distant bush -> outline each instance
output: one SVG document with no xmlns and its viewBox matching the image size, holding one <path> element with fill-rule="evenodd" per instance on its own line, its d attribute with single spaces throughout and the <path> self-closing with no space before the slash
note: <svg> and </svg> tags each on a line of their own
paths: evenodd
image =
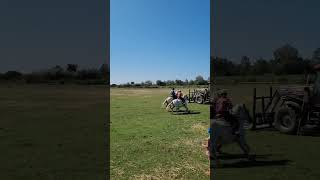
<svg viewBox="0 0 320 180">
<path fill-rule="evenodd" d="M 288 82 L 288 78 L 286 77 L 279 77 L 278 79 L 277 77 L 277 82 L 282 83 L 287 83 Z"/>
<path fill-rule="evenodd" d="M 22 79 L 23 76 L 22 73 L 15 71 L 9 71 L 2 75 L 2 78 L 8 80 L 18 80 Z"/>
<path fill-rule="evenodd" d="M 246 80 L 249 82 L 257 82 L 257 81 L 256 77 L 251 77 Z"/>
<path fill-rule="evenodd" d="M 241 81 L 238 79 L 232 79 L 231 82 L 233 84 L 237 84 Z"/>
</svg>

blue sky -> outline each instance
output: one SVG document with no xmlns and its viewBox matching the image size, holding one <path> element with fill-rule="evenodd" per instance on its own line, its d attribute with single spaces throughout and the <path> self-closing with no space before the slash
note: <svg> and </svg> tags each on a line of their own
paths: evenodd
<svg viewBox="0 0 320 180">
<path fill-rule="evenodd" d="M 111 0 L 110 9 L 110 55 L 111 83 L 125 83 L 133 81 L 138 82 L 149 80 L 155 81 L 156 80 L 194 79 L 197 75 L 201 75 L 205 78 L 209 78 L 210 66 L 209 67 L 210 59 L 210 0 L 115 0 Z"/>
<path fill-rule="evenodd" d="M 226 57 L 237 62 L 244 55 L 254 58 L 262 57 L 268 59 L 272 58 L 274 49 L 282 46 L 287 43 L 292 45 L 299 50 L 300 55 L 306 58 L 310 58 L 314 50 L 320 47 L 320 25 L 319 21 L 320 13 L 319 9 L 320 5 L 320 0 L 248 0 L 244 1 L 236 0 L 214 0 L 213 9 L 214 18 L 213 20 L 214 42 L 213 55 Z"/>
<path fill-rule="evenodd" d="M 5 72 L 11 70 L 16 70 L 24 72 L 30 72 L 50 68 L 56 65 L 64 66 L 70 63 L 78 64 L 80 68 L 98 68 L 104 63 L 106 63 L 106 50 L 107 46 L 106 39 L 107 22 L 106 9 L 107 1 L 73 0 L 56 0 L 52 1 L 34 0 L 0 0 L 0 20 L 1 24 L 0 35 L 0 72 Z"/>
</svg>

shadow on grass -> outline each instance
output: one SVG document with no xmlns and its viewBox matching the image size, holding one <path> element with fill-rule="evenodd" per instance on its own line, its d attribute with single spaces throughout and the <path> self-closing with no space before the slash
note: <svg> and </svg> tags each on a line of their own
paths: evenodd
<svg viewBox="0 0 320 180">
<path fill-rule="evenodd" d="M 235 154 L 221 153 L 223 154 L 219 155 L 219 159 L 224 160 L 228 160 L 237 159 L 246 158 L 246 156 L 242 154 Z M 273 155 L 269 154 L 264 154 L 262 155 L 254 155 L 253 154 L 254 158 L 259 159 L 266 159 L 271 156 Z"/>
<path fill-rule="evenodd" d="M 253 161 L 242 161 L 244 160 L 236 162 L 225 164 L 220 164 L 222 165 L 218 168 L 243 168 L 256 167 L 273 166 L 285 166 L 287 165 L 292 161 L 288 160 L 272 160 L 268 161 L 262 160 L 264 161 L 259 160 Z"/>
<path fill-rule="evenodd" d="M 299 133 L 299 135 L 304 136 L 319 137 L 320 137 L 320 127 L 318 126 L 308 126 L 310 127 L 305 126 L 304 129 L 303 127 Z"/>
<path fill-rule="evenodd" d="M 305 127 L 301 128 L 300 132 L 299 133 L 300 136 L 307 136 L 316 137 L 320 137 L 320 127 L 314 126 L 308 126 L 310 127 Z M 266 128 L 262 128 L 254 130 L 252 131 L 254 132 L 276 132 L 281 133 L 278 130 L 273 127 L 264 127 Z M 293 134 L 286 134 L 284 135 L 292 136 L 296 136 L 297 134 L 295 133 Z"/>
<path fill-rule="evenodd" d="M 199 114 L 202 112 L 191 111 L 187 112 L 183 111 L 175 111 L 174 110 L 173 115 L 190 115 L 195 114 Z"/>
<path fill-rule="evenodd" d="M 273 166 L 285 166 L 292 162 L 291 160 L 286 160 L 288 159 L 282 160 L 266 160 L 271 156 L 273 156 L 271 154 L 251 155 L 251 157 L 255 160 L 247 160 L 246 158 L 248 158 L 242 154 L 233 154 L 223 153 L 217 157 L 221 160 L 231 160 L 242 159 L 246 159 L 246 160 L 243 160 L 233 162 L 225 163 L 221 163 L 219 167 L 217 168 L 247 168 L 254 167 Z"/>
</svg>

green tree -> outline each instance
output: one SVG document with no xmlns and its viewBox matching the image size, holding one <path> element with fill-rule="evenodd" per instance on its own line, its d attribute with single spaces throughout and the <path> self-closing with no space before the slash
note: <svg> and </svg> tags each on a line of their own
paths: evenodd
<svg viewBox="0 0 320 180">
<path fill-rule="evenodd" d="M 153 84 L 151 80 L 147 80 L 146 82 L 145 80 L 145 85 L 148 86 L 152 86 L 152 84 Z"/>
<path fill-rule="evenodd" d="M 246 56 L 244 56 L 241 58 L 240 67 L 240 71 L 241 75 L 245 75 L 249 73 L 251 65 L 250 58 Z"/>
<path fill-rule="evenodd" d="M 312 60 L 317 63 L 320 63 L 320 48 L 317 48 L 317 49 L 313 51 Z"/>
<path fill-rule="evenodd" d="M 184 84 L 182 80 L 177 79 L 176 81 L 175 79 L 175 84 L 178 85 L 183 85 Z"/>
<path fill-rule="evenodd" d="M 156 83 L 156 85 L 161 86 L 165 86 L 166 84 L 166 83 L 160 80 L 157 80 Z"/>
<path fill-rule="evenodd" d="M 108 64 L 102 64 L 100 68 L 99 69 L 99 70 L 102 75 L 103 79 L 108 80 L 109 80 L 109 75 L 110 71 L 109 66 Z"/>
<path fill-rule="evenodd" d="M 185 79 L 184 83 L 185 85 L 189 85 L 189 83 L 188 79 Z"/>
<path fill-rule="evenodd" d="M 67 68 L 66 68 L 68 72 L 77 72 L 78 65 L 76 64 L 67 64 Z"/>
<path fill-rule="evenodd" d="M 203 76 L 200 75 L 196 77 L 195 82 L 197 85 L 205 85 L 208 83 L 206 82 L 208 81 L 204 80 Z"/>
<path fill-rule="evenodd" d="M 253 66 L 253 70 L 254 74 L 258 75 L 262 75 L 266 73 L 267 73 L 271 72 L 269 70 L 269 63 L 265 60 L 261 58 L 259 59 L 255 62 Z"/>
<path fill-rule="evenodd" d="M 298 50 L 292 46 L 288 44 L 285 44 L 285 45 L 281 47 L 276 49 L 273 54 L 274 58 L 275 59 L 277 63 L 284 64 L 288 64 L 297 60 L 298 60 L 299 54 Z"/>
</svg>

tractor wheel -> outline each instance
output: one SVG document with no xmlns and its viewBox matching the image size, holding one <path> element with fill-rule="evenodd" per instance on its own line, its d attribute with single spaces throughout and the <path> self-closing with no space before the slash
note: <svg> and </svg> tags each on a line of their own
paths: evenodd
<svg viewBox="0 0 320 180">
<path fill-rule="evenodd" d="M 275 127 L 279 132 L 287 134 L 294 134 L 297 130 L 298 123 L 297 121 L 297 117 L 295 112 L 294 109 L 287 107 L 282 107 L 276 112 L 275 117 Z"/>
<path fill-rule="evenodd" d="M 204 102 L 204 97 L 202 95 L 198 95 L 197 97 L 196 95 L 196 103 L 201 104 L 205 103 Z"/>
</svg>

